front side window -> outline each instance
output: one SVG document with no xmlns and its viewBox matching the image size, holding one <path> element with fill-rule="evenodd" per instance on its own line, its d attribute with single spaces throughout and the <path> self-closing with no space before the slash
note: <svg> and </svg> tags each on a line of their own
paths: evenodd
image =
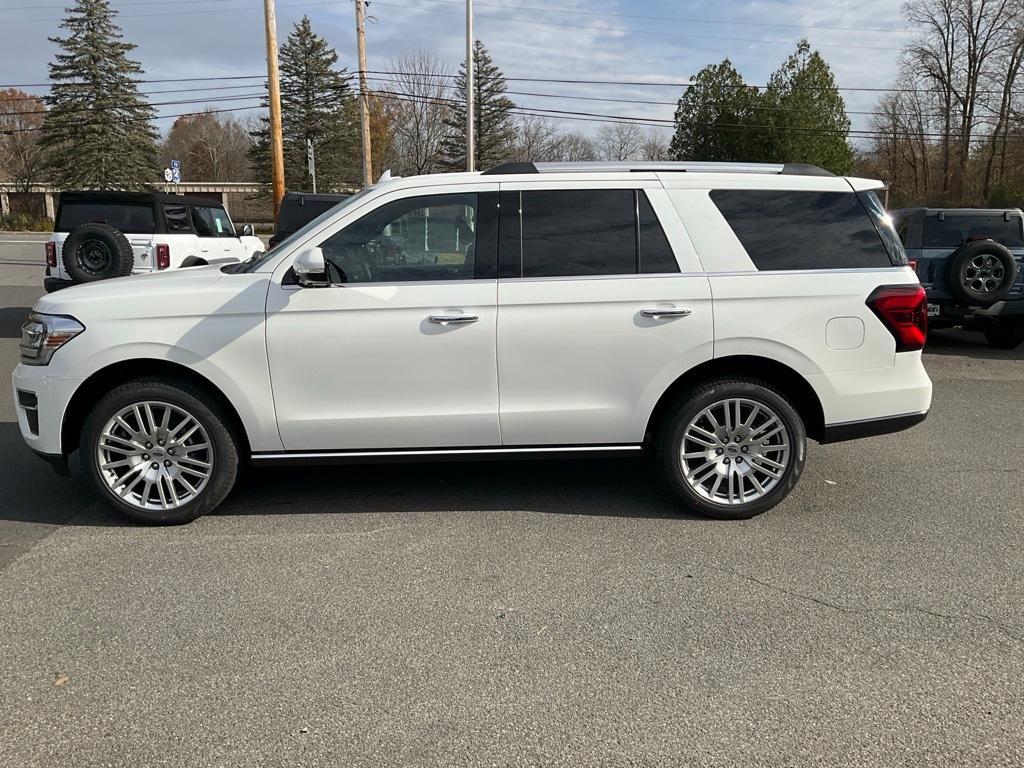
<svg viewBox="0 0 1024 768">
<path fill-rule="evenodd" d="M 779 190 L 713 190 L 709 195 L 743 246 L 754 265 L 761 271 L 892 267 L 893 262 L 869 214 L 855 192 L 792 191 Z"/>
<path fill-rule="evenodd" d="M 199 237 L 235 237 L 233 226 L 225 210 L 217 207 L 195 206 L 193 210 L 193 219 L 196 231 Z"/>
<path fill-rule="evenodd" d="M 333 283 L 371 283 L 471 279 L 474 275 L 478 195 L 474 193 L 433 195 L 406 198 L 382 205 L 320 243 Z"/>
</svg>

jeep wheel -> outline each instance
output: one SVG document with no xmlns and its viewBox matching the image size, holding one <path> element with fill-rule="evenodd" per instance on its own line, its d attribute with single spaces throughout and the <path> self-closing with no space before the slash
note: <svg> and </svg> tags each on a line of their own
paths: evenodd
<svg viewBox="0 0 1024 768">
<path fill-rule="evenodd" d="M 141 378 L 115 388 L 99 401 L 87 418 L 83 433 L 83 459 L 101 496 L 119 512 L 137 521 L 172 524 L 188 522 L 211 511 L 227 496 L 235 481 L 238 465 L 237 443 L 225 417 L 202 391 L 184 383 L 171 383 Z"/>
<path fill-rule="evenodd" d="M 85 223 L 70 232 L 62 245 L 62 260 L 67 273 L 76 282 L 82 283 L 130 275 L 134 266 L 134 254 L 130 243 L 124 234 L 113 226 L 101 223 Z"/>
<path fill-rule="evenodd" d="M 1024 342 L 1024 316 L 1014 318 L 996 318 L 993 322 L 985 331 L 986 340 L 991 347 L 998 349 L 1014 349 Z"/>
<path fill-rule="evenodd" d="M 948 259 L 947 283 L 952 294 L 969 304 L 987 306 L 1004 299 L 1011 289 L 1018 275 L 1017 263 L 1012 253 L 1003 245 L 992 240 L 977 240 L 966 243 Z"/>
<path fill-rule="evenodd" d="M 736 379 L 717 380 L 697 386 L 683 395 L 675 409 L 665 421 L 657 439 L 657 460 L 661 474 L 687 508 L 704 516 L 726 519 L 746 519 L 763 513 L 784 499 L 795 485 L 804 467 L 806 456 L 806 436 L 802 420 L 783 395 L 768 385 L 754 380 Z"/>
</svg>

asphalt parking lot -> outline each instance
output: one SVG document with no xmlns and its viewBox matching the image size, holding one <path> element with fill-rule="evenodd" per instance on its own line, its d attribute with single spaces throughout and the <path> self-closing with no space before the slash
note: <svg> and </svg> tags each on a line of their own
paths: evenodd
<svg viewBox="0 0 1024 768">
<path fill-rule="evenodd" d="M 925 355 L 936 393 L 931 417 L 907 433 L 830 446 L 812 445 L 805 475 L 789 500 L 762 517 L 739 524 L 682 516 L 641 460 L 456 464 L 263 470 L 249 475 L 216 514 L 180 528 L 127 525 L 98 503 L 84 481 L 59 478 L 24 447 L 15 424 L 9 373 L 16 363 L 18 327 L 41 288 L 42 238 L 0 235 L 0 766 L 766 765 L 1024 765 L 1024 350 L 997 353 L 971 333 L 936 333 Z"/>
</svg>

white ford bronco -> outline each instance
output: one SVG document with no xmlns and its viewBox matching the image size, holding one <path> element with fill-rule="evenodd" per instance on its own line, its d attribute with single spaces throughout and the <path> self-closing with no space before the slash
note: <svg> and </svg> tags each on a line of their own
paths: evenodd
<svg viewBox="0 0 1024 768">
<path fill-rule="evenodd" d="M 933 388 L 921 361 L 927 322 L 925 295 L 874 189 L 881 183 L 835 176 L 809 166 L 660 163 L 640 164 L 512 164 L 483 172 L 388 179 L 349 198 L 267 251 L 239 264 L 165 272 L 71 288 L 39 299 L 22 331 L 21 362 L 12 375 L 20 430 L 29 446 L 60 469 L 76 450 L 101 497 L 127 516 L 146 521 L 182 523 L 213 510 L 230 493 L 241 461 L 259 465 L 481 457 L 537 457 L 649 453 L 683 508 L 719 518 L 744 518 L 762 513 L 789 495 L 804 468 L 807 438 L 828 443 L 905 429 L 926 418 Z"/>
<path fill-rule="evenodd" d="M 214 199 L 150 193 L 88 191 L 60 193 L 53 235 L 45 244 L 47 265 L 44 287 L 49 292 L 72 285 L 134 274 L 212 264 L 235 263 L 247 259 L 265 248 L 248 224 L 238 233 L 222 203 Z"/>
</svg>

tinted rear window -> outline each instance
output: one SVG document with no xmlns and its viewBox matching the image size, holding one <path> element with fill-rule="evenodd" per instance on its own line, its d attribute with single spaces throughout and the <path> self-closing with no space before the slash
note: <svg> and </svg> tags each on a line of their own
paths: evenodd
<svg viewBox="0 0 1024 768">
<path fill-rule="evenodd" d="M 678 264 L 659 222 L 646 195 L 642 190 L 638 190 L 637 205 L 639 232 L 639 252 L 640 272 L 645 274 L 672 273 L 679 272 Z"/>
<path fill-rule="evenodd" d="M 924 217 L 922 232 L 922 248 L 956 248 L 971 237 L 990 237 L 1008 247 L 1013 248 L 1024 247 L 1024 232 L 1022 232 L 1022 219 L 1018 216 L 1010 216 L 1008 222 L 1001 214 L 983 215 L 973 214 L 969 215 L 945 214 L 943 220 L 939 220 L 938 213 Z"/>
<path fill-rule="evenodd" d="M 59 217 L 55 230 L 61 232 L 67 232 L 85 223 L 95 222 L 108 224 L 123 232 L 130 233 L 149 234 L 155 232 L 154 213 L 151 206 L 135 204 L 101 203 L 67 203 L 60 206 Z"/>
<path fill-rule="evenodd" d="M 893 263 L 869 214 L 855 193 L 760 190 L 713 190 L 710 196 L 759 270 L 789 270 L 891 267 Z"/>
<path fill-rule="evenodd" d="M 579 276 L 635 274 L 637 257 L 634 190 L 531 190 L 522 192 L 522 277 Z"/>
</svg>

